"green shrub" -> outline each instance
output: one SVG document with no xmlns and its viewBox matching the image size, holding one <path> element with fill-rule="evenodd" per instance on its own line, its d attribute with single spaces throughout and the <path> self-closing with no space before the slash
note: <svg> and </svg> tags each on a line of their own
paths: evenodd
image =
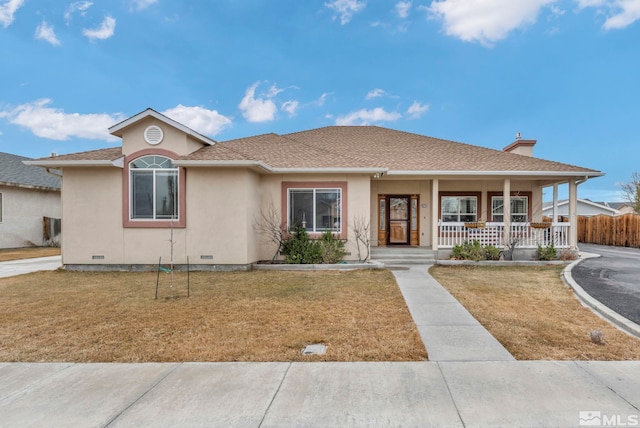
<svg viewBox="0 0 640 428">
<path fill-rule="evenodd" d="M 492 245 L 488 245 L 484 247 L 475 239 L 471 244 L 466 240 L 463 244 L 454 246 L 452 254 L 452 258 L 460 260 L 472 260 L 476 261 L 487 260 L 499 260 L 500 254 L 500 249 Z"/>
<path fill-rule="evenodd" d="M 463 244 L 454 246 L 452 256 L 453 258 L 461 260 L 471 260 L 478 261 L 485 260 L 484 251 L 478 240 L 474 240 L 471 244 L 467 240 Z"/>
<path fill-rule="evenodd" d="M 322 250 L 318 241 L 311 240 L 306 230 L 301 227 L 295 227 L 292 235 L 288 237 L 283 241 L 282 248 L 282 253 L 286 255 L 285 263 L 292 264 L 316 264 L 322 262 Z"/>
<path fill-rule="evenodd" d="M 327 231 L 322 234 L 321 239 L 317 243 L 319 243 L 322 262 L 329 264 L 336 263 L 342 260 L 347 252 L 344 249 L 345 243 L 340 239 L 329 231 Z"/>
<path fill-rule="evenodd" d="M 546 261 L 554 260 L 557 259 L 557 251 L 554 246 L 553 244 L 548 245 L 550 246 L 542 247 L 539 243 L 538 246 L 537 252 L 539 260 Z"/>
<path fill-rule="evenodd" d="M 497 247 L 492 245 L 488 245 L 484 247 L 484 251 L 485 259 L 488 260 L 499 260 L 500 258 L 500 252 L 501 250 Z"/>
</svg>

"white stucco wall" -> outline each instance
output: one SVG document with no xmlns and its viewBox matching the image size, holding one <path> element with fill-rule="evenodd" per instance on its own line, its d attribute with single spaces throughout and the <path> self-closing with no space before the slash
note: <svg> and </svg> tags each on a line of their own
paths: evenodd
<svg viewBox="0 0 640 428">
<path fill-rule="evenodd" d="M 2 194 L 2 218 L 0 222 L 0 248 L 16 248 L 43 245 L 43 217 L 62 218 L 60 191 L 51 191 L 8 186 L 0 186 L 0 194 Z"/>
</svg>

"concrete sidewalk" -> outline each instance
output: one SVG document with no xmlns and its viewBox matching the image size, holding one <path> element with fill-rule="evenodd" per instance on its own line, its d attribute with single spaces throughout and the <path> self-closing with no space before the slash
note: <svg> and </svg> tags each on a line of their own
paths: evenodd
<svg viewBox="0 0 640 428">
<path fill-rule="evenodd" d="M 48 271 L 57 269 L 61 267 L 61 256 L 56 256 L 25 259 L 2 262 L 0 262 L 0 278 L 2 278 L 46 270 Z"/>
<path fill-rule="evenodd" d="M 393 270 L 394 275 L 423 341 L 427 349 L 429 361 L 515 361 L 514 357 L 445 289 L 429 274 L 427 265 L 414 265 L 407 269 Z"/>
<path fill-rule="evenodd" d="M 526 427 L 578 427 L 581 419 L 616 421 L 617 425 L 632 426 L 640 417 L 640 362 L 477 362 L 336 363 L 188 363 L 100 364 L 0 363 L 0 427 L 340 427 L 473 427 L 517 426 Z"/>
</svg>

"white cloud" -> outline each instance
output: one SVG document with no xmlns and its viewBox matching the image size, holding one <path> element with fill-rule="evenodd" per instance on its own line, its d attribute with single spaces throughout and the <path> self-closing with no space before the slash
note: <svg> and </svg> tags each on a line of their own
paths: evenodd
<svg viewBox="0 0 640 428">
<path fill-rule="evenodd" d="M 636 21 L 640 19 L 640 0 L 575 0 L 578 5 L 579 10 L 591 7 L 598 9 L 598 12 L 605 14 L 608 16 L 603 25 L 604 30 L 619 29 L 625 28 L 632 24 Z"/>
<path fill-rule="evenodd" d="M 290 117 L 295 116 L 300 106 L 300 105 L 299 101 L 295 100 L 288 100 L 281 105 L 281 110 L 282 110 L 288 113 Z"/>
<path fill-rule="evenodd" d="M 43 21 L 36 29 L 35 34 L 35 38 L 40 40 L 44 40 L 53 45 L 58 46 L 61 44 L 56 35 L 54 30 L 52 26 Z"/>
<path fill-rule="evenodd" d="M 387 94 L 383 89 L 377 88 L 376 89 L 370 90 L 367 94 L 365 98 L 367 100 L 369 100 L 387 95 Z"/>
<path fill-rule="evenodd" d="M 29 129 L 34 135 L 44 138 L 56 140 L 67 140 L 73 137 L 110 141 L 117 139 L 109 134 L 108 128 L 124 119 L 121 114 L 110 115 L 105 113 L 97 114 L 66 113 L 61 109 L 49 107 L 53 100 L 47 99 L 41 99 L 31 103 L 23 104 L 9 110 L 0 111 L 0 118 L 6 118 L 11 123 Z"/>
<path fill-rule="evenodd" d="M 78 1 L 70 4 L 67 8 L 64 15 L 65 21 L 68 25 L 72 19 L 72 15 L 76 12 L 80 12 L 80 14 L 84 16 L 86 12 L 94 3 L 90 1 Z"/>
<path fill-rule="evenodd" d="M 158 2 L 156 1 L 158 0 L 132 0 L 132 7 L 136 10 L 142 10 Z"/>
<path fill-rule="evenodd" d="M 200 106 L 189 107 L 179 104 L 178 106 L 164 111 L 163 114 L 180 123 L 204 135 L 216 135 L 232 124 L 231 119 L 219 113 L 215 110 L 209 110 Z"/>
<path fill-rule="evenodd" d="M 443 21 L 445 33 L 465 41 L 476 42 L 486 45 L 490 45 L 507 37 L 510 32 L 535 22 L 540 11 L 544 7 L 555 2 L 556 0 L 442 0 L 433 2 L 427 9 L 432 17 Z"/>
<path fill-rule="evenodd" d="M 267 94 L 266 98 L 255 98 L 255 92 L 260 82 L 256 82 L 247 89 L 243 98 L 238 106 L 242 112 L 243 116 L 250 122 L 263 122 L 275 120 L 275 115 L 277 111 L 277 107 L 274 101 Z"/>
<path fill-rule="evenodd" d="M 94 29 L 84 29 L 82 33 L 88 38 L 92 41 L 96 39 L 103 40 L 107 39 L 113 36 L 115 29 L 116 21 L 113 17 L 107 16 L 103 21 L 98 28 Z"/>
<path fill-rule="evenodd" d="M 410 10 L 412 6 L 412 2 L 410 1 L 400 1 L 395 5 L 396 12 L 397 12 L 399 17 L 404 19 L 408 17 L 409 13 Z"/>
<path fill-rule="evenodd" d="M 327 97 L 331 94 L 329 93 L 324 93 L 313 103 L 316 105 L 320 107 L 323 106 L 326 101 Z"/>
<path fill-rule="evenodd" d="M 410 119 L 417 119 L 419 118 L 425 113 L 429 110 L 430 106 L 427 104 L 422 104 L 416 101 L 414 101 L 412 105 L 407 109 L 406 113 Z"/>
<path fill-rule="evenodd" d="M 0 4 L 0 22 L 5 29 L 12 24 L 15 18 L 14 17 L 15 12 L 24 4 L 24 0 L 8 0 Z"/>
<path fill-rule="evenodd" d="M 335 124 L 339 126 L 348 125 L 367 125 L 378 122 L 395 121 L 402 116 L 396 112 L 388 112 L 379 107 L 371 110 L 362 109 L 343 116 L 338 116 L 335 121 Z"/>
<path fill-rule="evenodd" d="M 613 29 L 619 29 L 627 27 L 639 19 L 640 19 L 640 0 L 619 0 L 615 2 L 615 9 L 617 12 L 606 20 L 603 26 L 606 30 Z"/>
<path fill-rule="evenodd" d="M 357 0 L 334 0 L 323 4 L 335 12 L 333 17 L 334 21 L 339 16 L 341 25 L 347 24 L 352 18 L 355 14 L 363 10 L 366 6 L 366 1 L 364 0 L 361 1 Z"/>
</svg>

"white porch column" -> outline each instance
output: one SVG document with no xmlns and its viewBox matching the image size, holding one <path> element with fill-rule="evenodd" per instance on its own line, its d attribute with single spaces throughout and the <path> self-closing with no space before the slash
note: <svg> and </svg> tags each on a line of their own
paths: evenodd
<svg viewBox="0 0 640 428">
<path fill-rule="evenodd" d="M 553 214 L 552 223 L 558 222 L 558 185 L 554 183 L 553 188 L 553 211 L 552 209 Z"/>
<path fill-rule="evenodd" d="M 432 179 L 431 198 L 431 242 L 432 250 L 438 250 L 439 236 L 438 218 L 439 218 L 439 179 Z"/>
<path fill-rule="evenodd" d="M 511 223 L 510 200 L 510 178 L 505 178 L 503 185 L 503 212 L 504 234 L 504 240 L 507 242 L 504 242 L 505 245 L 510 243 L 511 239 Z M 490 200 L 488 203 L 491 204 Z M 489 208 L 492 210 L 492 207 Z"/>
<path fill-rule="evenodd" d="M 576 180 L 572 179 L 569 183 L 569 205 L 568 209 L 569 221 L 569 244 L 570 248 L 574 250 L 578 248 L 577 227 L 577 187 L 578 185 Z"/>
</svg>

